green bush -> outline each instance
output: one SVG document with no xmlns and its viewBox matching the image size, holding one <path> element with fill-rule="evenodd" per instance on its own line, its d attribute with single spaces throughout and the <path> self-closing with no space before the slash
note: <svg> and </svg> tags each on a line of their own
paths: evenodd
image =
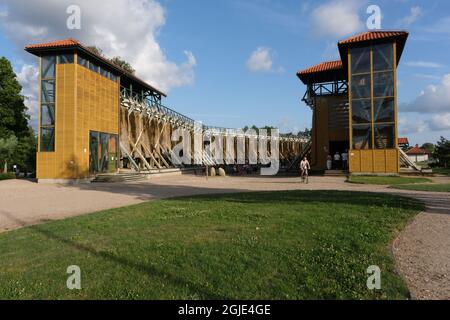
<svg viewBox="0 0 450 320">
<path fill-rule="evenodd" d="M 0 180 L 1 180 L 15 179 L 15 174 L 11 172 L 12 173 L 0 173 Z"/>
</svg>

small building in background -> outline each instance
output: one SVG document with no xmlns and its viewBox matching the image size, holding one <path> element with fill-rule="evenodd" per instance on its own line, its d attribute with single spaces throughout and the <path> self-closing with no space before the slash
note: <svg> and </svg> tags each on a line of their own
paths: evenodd
<svg viewBox="0 0 450 320">
<path fill-rule="evenodd" d="M 398 139 L 398 145 L 401 149 L 405 151 L 409 149 L 410 148 L 409 141 L 407 137 L 401 137 L 399 138 Z"/>
<path fill-rule="evenodd" d="M 417 143 L 414 147 L 407 151 L 406 152 L 407 155 L 410 160 L 417 163 L 418 162 L 423 162 L 428 161 L 430 157 L 429 152 L 422 148 L 421 149 Z"/>
</svg>

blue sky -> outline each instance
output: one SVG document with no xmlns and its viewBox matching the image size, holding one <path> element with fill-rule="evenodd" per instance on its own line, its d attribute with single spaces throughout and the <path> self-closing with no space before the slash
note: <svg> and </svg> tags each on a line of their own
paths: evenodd
<svg viewBox="0 0 450 320">
<path fill-rule="evenodd" d="M 101 12 L 95 9 L 103 5 L 103 1 L 63 1 L 57 5 L 51 0 L 34 0 L 36 8 L 19 5 L 26 0 L 9 1 L 0 0 L 0 54 L 12 60 L 29 99 L 31 114 L 36 111 L 33 85 L 35 60 L 23 51 L 23 44 L 65 37 L 75 37 L 87 44 L 95 44 L 105 49 L 106 54 L 123 56 L 135 66 L 140 77 L 168 91 L 167 105 L 178 111 L 208 124 L 227 127 L 241 127 L 254 124 L 279 126 L 283 132 L 300 130 L 311 126 L 311 111 L 300 101 L 306 89 L 295 75 L 296 71 L 320 62 L 338 58 L 336 42 L 354 33 L 366 30 L 367 6 L 375 3 L 382 10 L 382 29 L 405 29 L 411 33 L 398 70 L 399 116 L 401 134 L 409 137 L 411 143 L 435 142 L 441 134 L 450 137 L 450 28 L 450 1 L 419 1 L 397 0 L 368 2 L 352 0 L 316 1 L 284 0 L 193 0 L 189 1 L 175 0 L 146 1 L 122 0 L 109 1 L 111 9 Z M 78 4 L 82 11 L 82 30 L 65 29 L 65 9 L 68 4 Z M 125 10 L 141 9 L 139 13 Z"/>
</svg>

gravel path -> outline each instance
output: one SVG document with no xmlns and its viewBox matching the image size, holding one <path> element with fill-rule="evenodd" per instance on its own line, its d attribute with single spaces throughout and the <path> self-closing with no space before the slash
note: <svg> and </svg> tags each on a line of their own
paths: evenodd
<svg viewBox="0 0 450 320">
<path fill-rule="evenodd" d="M 398 236 L 393 245 L 393 251 L 399 271 L 404 277 L 414 299 L 450 299 L 450 193 L 422 192 L 390 189 L 385 186 L 347 184 L 342 177 L 310 177 L 310 184 L 300 184 L 300 179 L 296 177 L 246 177 L 208 178 L 184 175 L 177 176 L 155 177 L 145 182 L 122 184 L 85 184 L 69 186 L 38 184 L 22 180 L 0 181 L 0 233 L 25 226 L 93 212 L 106 209 L 134 204 L 154 199 L 188 195 L 222 193 L 246 191 L 293 190 L 301 189 L 310 190 L 339 190 L 381 192 L 399 194 L 413 197 L 425 201 L 426 211 L 417 215 L 411 224 Z M 450 183 L 450 178 L 433 178 L 436 183 Z"/>
</svg>

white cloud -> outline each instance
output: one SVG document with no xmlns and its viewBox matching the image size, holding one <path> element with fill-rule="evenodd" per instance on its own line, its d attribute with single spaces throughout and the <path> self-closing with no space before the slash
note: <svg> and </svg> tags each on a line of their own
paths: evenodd
<svg viewBox="0 0 450 320">
<path fill-rule="evenodd" d="M 333 0 L 314 9 L 312 13 L 312 27 L 314 32 L 321 36 L 342 37 L 361 31 L 364 27 L 364 24 L 361 20 L 358 13 L 365 1 L 347 0 Z"/>
<path fill-rule="evenodd" d="M 401 106 L 403 112 L 421 112 L 429 114 L 433 114 L 446 112 L 450 112 L 450 74 L 446 74 L 442 79 L 440 84 L 436 85 L 430 85 L 424 89 L 418 97 L 412 102 Z"/>
<path fill-rule="evenodd" d="M 408 27 L 418 20 L 420 18 L 423 16 L 423 12 L 422 8 L 418 6 L 413 6 L 415 7 L 411 7 L 409 15 L 401 19 L 398 23 L 398 27 L 404 27 L 404 28 Z"/>
<path fill-rule="evenodd" d="M 35 129 L 37 129 L 38 121 L 38 83 L 39 71 L 37 66 L 29 64 L 22 64 L 21 69 L 16 72 L 18 81 L 22 86 L 22 94 L 25 98 L 25 103 L 28 109 L 28 113 L 31 116 L 30 121 L 30 125 Z"/>
<path fill-rule="evenodd" d="M 251 53 L 251 54 L 246 64 L 248 70 L 252 72 L 269 72 L 273 71 L 273 58 L 274 52 L 269 48 L 264 47 L 260 47 Z"/>
<path fill-rule="evenodd" d="M 405 65 L 412 67 L 427 68 L 441 68 L 445 66 L 439 63 L 426 61 L 408 61 L 404 63 L 406 64 Z"/>
<path fill-rule="evenodd" d="M 187 59 L 184 63 L 177 63 L 169 60 L 157 40 L 158 33 L 165 23 L 165 10 L 156 0 L 110 0 L 106 3 L 102 0 L 79 1 L 67 0 L 35 0 L 31 6 L 28 0 L 18 0 L 12 1 L 0 0 L 0 4 L 6 6 L 8 14 L 0 22 L 5 32 L 20 48 L 27 44 L 70 37 L 76 38 L 86 45 L 96 45 L 103 49 L 104 54 L 109 57 L 120 56 L 132 64 L 136 71 L 138 76 L 162 90 L 167 91 L 174 87 L 193 84 L 194 78 L 194 69 L 196 62 L 194 55 L 190 51 L 185 52 Z M 70 30 L 66 28 L 66 20 L 68 16 L 66 12 L 67 6 L 77 4 L 81 9 L 81 30 Z"/>
<path fill-rule="evenodd" d="M 450 112 L 442 114 L 436 115 L 432 117 L 429 123 L 432 130 L 437 131 L 450 130 Z"/>
<path fill-rule="evenodd" d="M 399 118 L 399 126 L 401 134 L 418 133 L 432 131 L 441 131 L 450 130 L 450 74 L 446 74 L 441 80 L 441 83 L 437 85 L 430 85 L 424 89 L 418 97 L 413 101 L 407 104 L 400 105 L 400 112 L 405 115 L 412 112 L 414 113 L 407 118 L 403 116 Z"/>
</svg>

